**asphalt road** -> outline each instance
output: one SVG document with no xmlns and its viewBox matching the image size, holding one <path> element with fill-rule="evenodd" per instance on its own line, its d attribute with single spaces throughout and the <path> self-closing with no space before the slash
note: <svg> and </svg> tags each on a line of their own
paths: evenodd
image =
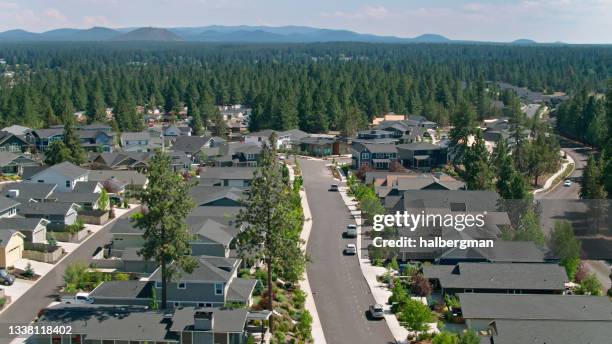
<svg viewBox="0 0 612 344">
<path fill-rule="evenodd" d="M 575 162 L 575 170 L 569 178 L 573 183 L 570 187 L 566 187 L 561 184 L 554 189 L 546 193 L 537 195 L 536 199 L 560 199 L 564 200 L 579 199 L 580 185 L 583 169 L 586 164 L 590 150 L 589 148 L 577 143 L 561 138 L 560 141 L 562 148 Z"/>
<path fill-rule="evenodd" d="M 111 235 L 109 232 L 111 225 L 105 227 L 97 232 L 60 262 L 48 273 L 43 277 L 23 295 L 16 301 L 11 304 L 10 307 L 0 314 L 0 343 L 9 343 L 15 336 L 8 335 L 8 326 L 12 325 L 29 323 L 35 319 L 39 311 L 44 308 L 52 302 L 56 300 L 58 289 L 64 284 L 63 279 L 63 275 L 66 268 L 69 264 L 76 262 L 87 262 L 97 247 L 103 246 L 111 241 Z M 135 208 L 121 217 L 129 216 L 132 212 L 140 208 Z"/>
<path fill-rule="evenodd" d="M 307 248 L 307 252 L 311 260 L 307 267 L 308 277 L 327 343 L 394 343 L 394 339 L 384 320 L 379 321 L 369 320 L 367 314 L 368 307 L 375 302 L 363 276 L 356 256 L 343 256 L 342 250 L 347 243 L 355 243 L 355 239 L 342 239 L 342 233 L 347 225 L 354 222 L 347 208 L 338 193 L 328 191 L 330 184 L 335 182 L 329 169 L 325 167 L 326 161 L 300 159 L 300 163 L 309 205 L 312 215 L 313 224 Z"/>
</svg>

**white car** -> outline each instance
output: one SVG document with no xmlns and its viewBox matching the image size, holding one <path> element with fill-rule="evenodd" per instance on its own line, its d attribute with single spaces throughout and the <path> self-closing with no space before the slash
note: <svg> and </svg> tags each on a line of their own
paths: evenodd
<svg viewBox="0 0 612 344">
<path fill-rule="evenodd" d="M 346 255 L 355 255 L 357 252 L 356 245 L 354 244 L 347 244 L 343 252 L 345 256 Z"/>
<path fill-rule="evenodd" d="M 347 225 L 346 231 L 343 233 L 345 238 L 356 238 L 357 236 L 357 225 L 353 224 L 349 224 L 351 225 Z"/>
<path fill-rule="evenodd" d="M 81 292 L 79 292 L 75 294 L 70 294 L 62 295 L 60 298 L 60 302 L 67 304 L 92 304 L 94 300 L 89 295 L 89 293 Z"/>
<path fill-rule="evenodd" d="M 566 187 L 570 187 L 572 185 L 572 181 L 568 179 L 564 181 L 564 186 Z"/>
</svg>

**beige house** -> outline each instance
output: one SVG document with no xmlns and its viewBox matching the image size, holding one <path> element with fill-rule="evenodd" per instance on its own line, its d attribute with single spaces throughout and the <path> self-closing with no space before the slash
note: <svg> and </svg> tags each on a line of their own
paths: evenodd
<svg viewBox="0 0 612 344">
<path fill-rule="evenodd" d="M 24 248 L 24 240 L 25 236 L 18 231 L 14 230 L 0 230 L 0 268 L 6 268 L 14 265 L 15 261 L 21 259 Z"/>
<path fill-rule="evenodd" d="M 372 126 L 376 126 L 381 124 L 382 122 L 387 121 L 402 121 L 406 119 L 406 115 L 399 115 L 392 112 L 386 114 L 382 117 L 378 117 L 374 118 L 371 124 Z"/>
</svg>

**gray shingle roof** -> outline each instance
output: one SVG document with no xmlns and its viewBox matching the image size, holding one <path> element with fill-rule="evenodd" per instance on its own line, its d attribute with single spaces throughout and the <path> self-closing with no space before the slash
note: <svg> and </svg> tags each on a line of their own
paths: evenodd
<svg viewBox="0 0 612 344">
<path fill-rule="evenodd" d="M 0 211 L 4 211 L 10 208 L 15 207 L 21 203 L 10 198 L 4 197 L 0 197 Z"/>
<path fill-rule="evenodd" d="M 135 227 L 129 218 L 121 218 L 115 221 L 115 222 L 110 229 L 110 233 L 117 234 L 142 234 L 143 230 Z"/>
<path fill-rule="evenodd" d="M 31 199 L 45 199 L 49 197 L 56 188 L 58 186 L 55 184 L 41 183 L 11 183 L 3 185 L 2 196 L 6 196 L 9 194 L 9 190 L 18 190 L 19 194 L 18 198 Z"/>
<path fill-rule="evenodd" d="M 232 277 L 233 273 L 237 268 L 240 261 L 239 259 L 219 257 L 205 256 L 199 256 L 197 259 L 198 266 L 194 269 L 192 273 L 180 272 L 180 281 L 201 282 L 221 282 L 225 283 L 229 282 Z M 161 281 L 161 273 L 159 268 L 150 276 L 150 280 L 157 281 Z"/>
<path fill-rule="evenodd" d="M 143 131 L 141 132 L 123 132 L 121 135 L 121 141 L 132 140 L 147 140 L 151 139 L 151 134 L 147 131 Z"/>
<path fill-rule="evenodd" d="M 46 202 L 42 203 L 33 203 L 21 204 L 18 208 L 18 213 L 25 215 L 66 215 L 73 206 L 72 203 Z"/>
<path fill-rule="evenodd" d="M 97 202 L 101 194 L 96 193 L 92 193 L 84 192 L 85 193 L 77 192 L 55 192 L 49 197 L 59 203 L 89 203 L 93 204 Z"/>
<path fill-rule="evenodd" d="M 197 205 L 201 205 L 223 198 L 227 198 L 232 200 L 239 201 L 243 194 L 244 190 L 245 189 L 232 187 L 214 186 L 205 186 L 199 185 L 191 188 L 189 193 L 192 198 Z"/>
<path fill-rule="evenodd" d="M 201 224 L 194 226 L 190 226 L 190 230 L 192 234 L 196 235 L 199 239 L 203 239 L 207 240 L 221 244 L 225 246 L 229 246 L 230 242 L 233 240 L 234 236 L 228 231 L 226 226 L 222 224 L 211 219 L 206 219 Z"/>
<path fill-rule="evenodd" d="M 175 311 L 174 315 L 172 319 L 173 323 L 170 329 L 173 331 L 181 331 L 187 329 L 193 328 L 194 322 L 194 315 L 196 311 L 204 311 L 213 313 L 213 332 L 218 333 L 243 333 L 249 311 L 243 308 L 235 309 L 201 308 L 185 307 Z"/>
<path fill-rule="evenodd" d="M 505 290 L 509 289 L 518 290 L 541 290 L 560 291 L 564 289 L 564 283 L 569 282 L 564 268 L 556 264 L 516 263 L 460 263 L 455 266 L 449 265 L 423 266 L 423 275 L 427 278 L 439 280 L 442 288 L 449 289 L 494 289 Z"/>
<path fill-rule="evenodd" d="M 123 171 L 113 170 L 89 170 L 88 180 L 93 181 L 103 182 L 109 180 L 114 179 L 118 180 L 127 185 L 133 184 L 136 186 L 140 187 L 144 186 L 147 182 L 147 176 L 143 174 L 136 171 L 128 170 Z"/>
<path fill-rule="evenodd" d="M 544 262 L 546 257 L 546 251 L 537 247 L 532 241 L 511 241 L 497 240 L 492 248 L 471 248 L 464 250 L 457 248 L 452 249 L 444 253 L 441 258 L 448 259 L 457 259 L 461 260 L 468 259 L 485 259 L 491 262 L 520 262 L 527 263 Z"/>
<path fill-rule="evenodd" d="M 83 193 L 94 193 L 95 190 L 99 183 L 98 181 L 80 181 L 75 184 L 75 186 L 72 192 Z"/>
<path fill-rule="evenodd" d="M 125 307 L 94 305 L 71 305 L 61 304 L 46 309 L 39 322 L 50 325 L 71 326 L 74 334 L 85 334 L 87 340 L 127 340 L 160 342 L 170 340 L 179 340 L 174 334 L 168 331 L 169 321 L 162 312 L 149 311 L 142 307 Z"/>
<path fill-rule="evenodd" d="M 400 150 L 410 150 L 414 151 L 419 150 L 436 150 L 441 149 L 441 147 L 437 145 L 427 142 L 419 142 L 415 143 L 403 144 L 397 145 L 397 149 Z"/>
<path fill-rule="evenodd" d="M 72 179 L 75 179 L 87 174 L 87 170 L 84 169 L 69 162 L 66 161 L 61 163 L 51 166 L 44 171 L 53 171 L 63 175 Z M 33 175 L 32 178 L 36 177 L 36 175 Z"/>
<path fill-rule="evenodd" d="M 363 144 L 367 149 L 369 151 L 372 153 L 388 153 L 388 152 L 392 153 L 396 153 L 397 151 L 396 146 L 392 144 Z"/>
<path fill-rule="evenodd" d="M 250 298 L 257 283 L 257 280 L 251 279 L 238 278 L 234 278 L 230 283 L 229 288 L 228 286 L 227 300 L 231 302 L 241 302 L 245 303 Z"/>
<path fill-rule="evenodd" d="M 211 137 L 209 136 L 202 137 L 196 136 L 179 136 L 176 140 L 172 146 L 172 151 L 179 151 L 184 152 L 188 154 L 192 154 L 198 152 L 210 141 Z"/>
<path fill-rule="evenodd" d="M 610 322 L 588 321 L 545 321 L 531 320 L 527 321 L 513 320 L 497 320 L 494 324 L 496 332 L 491 341 L 491 337 L 486 337 L 486 344 L 544 344 L 548 343 L 561 344 L 574 344 L 578 343 L 591 344 L 600 344 L 609 343 L 612 338 L 612 327 Z"/>
<path fill-rule="evenodd" d="M 104 282 L 94 289 L 90 294 L 91 297 L 96 298 L 145 298 L 150 297 L 151 291 L 152 283 L 147 281 L 131 280 L 126 281 L 110 281 Z"/>
<path fill-rule="evenodd" d="M 8 229 L 10 230 L 0 230 L 0 247 L 5 247 L 8 242 L 13 236 L 14 235 L 19 235 L 23 238 L 23 234 L 16 230 Z"/>
<path fill-rule="evenodd" d="M 34 135 L 39 137 L 42 138 L 48 138 L 53 136 L 62 135 L 63 135 L 64 131 L 64 127 L 60 127 L 56 128 L 52 128 L 38 129 L 34 131 L 33 130 Z"/>
<path fill-rule="evenodd" d="M 460 300 L 463 317 L 469 319 L 544 320 L 579 321 L 612 321 L 612 304 L 607 297 L 571 295 L 504 294 L 485 293 L 487 294 L 458 294 Z"/>
<path fill-rule="evenodd" d="M 40 218 L 28 218 L 15 217 L 11 218 L 4 218 L 0 219 L 0 230 L 6 230 L 10 229 L 22 231 L 31 231 L 35 230 L 38 225 L 42 222 L 46 224 L 48 221 L 44 219 Z"/>
</svg>

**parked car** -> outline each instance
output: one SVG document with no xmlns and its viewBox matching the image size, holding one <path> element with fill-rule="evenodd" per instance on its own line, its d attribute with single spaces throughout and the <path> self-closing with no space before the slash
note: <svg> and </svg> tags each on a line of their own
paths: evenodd
<svg viewBox="0 0 612 344">
<path fill-rule="evenodd" d="M 354 244 L 347 244 L 343 252 L 345 256 L 346 255 L 355 255 L 357 252 L 356 245 Z"/>
<path fill-rule="evenodd" d="M 89 297 L 89 293 L 83 292 L 79 292 L 75 294 L 69 294 L 61 295 L 60 300 L 60 302 L 67 304 L 89 304 L 93 303 L 93 298 Z"/>
<path fill-rule="evenodd" d="M 572 181 L 568 179 L 564 181 L 564 186 L 566 187 L 570 187 L 572 185 Z"/>
<path fill-rule="evenodd" d="M 330 191 L 335 191 L 335 192 L 339 191 L 339 187 L 338 184 L 331 184 L 329 190 Z"/>
<path fill-rule="evenodd" d="M 0 269 L 0 283 L 2 283 L 4 285 L 9 286 L 13 284 L 15 280 L 15 277 L 9 273 L 4 269 Z"/>
<path fill-rule="evenodd" d="M 349 238 L 356 238 L 357 236 L 357 225 L 353 224 L 349 224 L 351 225 L 347 225 L 347 227 L 344 233 L 344 237 Z"/>
<path fill-rule="evenodd" d="M 384 317 L 384 310 L 382 305 L 379 304 L 369 305 L 369 310 L 370 316 L 374 319 L 383 319 Z"/>
</svg>

